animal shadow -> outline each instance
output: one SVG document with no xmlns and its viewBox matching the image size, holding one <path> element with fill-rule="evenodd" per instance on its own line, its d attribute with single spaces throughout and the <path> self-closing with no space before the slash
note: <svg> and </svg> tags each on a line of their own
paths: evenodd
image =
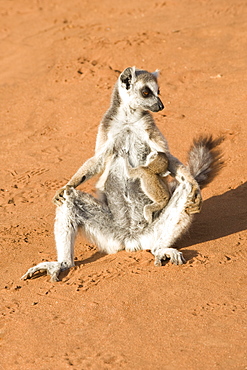
<svg viewBox="0 0 247 370">
<path fill-rule="evenodd" d="M 181 248 L 208 241 L 213 240 L 239 232 L 245 230 L 247 227 L 247 182 L 246 182 L 235 189 L 232 189 L 220 195 L 211 197 L 211 198 L 204 201 L 201 213 L 195 216 L 194 220 L 188 234 L 184 235 L 184 237 L 179 240 L 177 247 Z"/>
</svg>

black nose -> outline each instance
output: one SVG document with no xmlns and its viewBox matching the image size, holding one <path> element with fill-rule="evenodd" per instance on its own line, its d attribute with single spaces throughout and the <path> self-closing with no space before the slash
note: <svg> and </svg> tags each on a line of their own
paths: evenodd
<svg viewBox="0 0 247 370">
<path fill-rule="evenodd" d="M 164 109 L 164 106 L 162 102 L 158 96 L 158 106 L 160 111 Z"/>
<path fill-rule="evenodd" d="M 164 108 L 164 106 L 162 102 L 158 96 L 157 99 L 155 103 L 156 104 L 152 104 L 154 105 L 148 107 L 149 110 L 153 112 L 157 112 L 163 110 Z"/>
</svg>

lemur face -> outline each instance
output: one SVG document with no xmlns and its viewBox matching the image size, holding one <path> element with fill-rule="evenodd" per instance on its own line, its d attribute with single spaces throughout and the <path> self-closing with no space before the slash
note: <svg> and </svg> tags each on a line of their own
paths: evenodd
<svg viewBox="0 0 247 370">
<path fill-rule="evenodd" d="M 157 82 L 153 77 L 152 74 L 148 74 L 148 76 L 140 75 L 140 80 L 137 80 L 136 85 L 135 83 L 134 88 L 136 95 L 136 100 L 137 104 L 145 110 L 149 110 L 153 112 L 157 112 L 163 109 L 165 107 L 164 106 L 158 95 L 159 95 L 159 90 Z M 148 79 L 147 79 L 143 77 L 148 77 Z"/>
<path fill-rule="evenodd" d="M 157 112 L 163 109 L 164 106 L 158 95 L 159 95 L 159 89 L 157 81 L 157 72 L 152 73 L 142 70 L 137 70 L 133 67 L 131 68 L 127 68 L 120 76 L 120 88 L 122 91 L 122 97 L 129 105 L 132 109 L 136 109 L 149 110 L 153 112 Z"/>
</svg>

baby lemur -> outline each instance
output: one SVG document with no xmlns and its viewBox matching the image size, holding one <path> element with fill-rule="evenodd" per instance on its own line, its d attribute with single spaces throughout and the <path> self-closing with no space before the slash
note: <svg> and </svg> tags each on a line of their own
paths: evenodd
<svg viewBox="0 0 247 370">
<path fill-rule="evenodd" d="M 162 152 L 151 152 L 147 157 L 145 164 L 143 166 L 135 167 L 136 168 L 131 167 L 127 158 L 126 159 L 126 163 L 127 171 L 129 176 L 134 179 L 139 178 L 141 183 L 141 188 L 145 195 L 153 202 L 150 204 L 146 204 L 144 207 L 144 216 L 147 222 L 150 223 L 152 222 L 152 216 L 154 212 L 162 210 L 167 204 L 170 198 L 170 193 L 168 184 L 160 178 L 169 175 L 168 166 L 168 159 L 166 154 Z"/>
<path fill-rule="evenodd" d="M 57 206 L 54 229 L 57 252 L 57 261 L 42 262 L 28 270 L 23 278 L 31 277 L 36 271 L 45 270 L 51 276 L 52 280 L 57 280 L 60 271 L 74 266 L 74 243 L 78 231 L 82 230 L 90 241 L 97 245 L 100 250 L 109 253 L 115 253 L 124 249 L 128 251 L 150 250 L 154 256 L 156 265 L 161 265 L 161 261 L 169 258 L 172 263 L 179 265 L 185 262 L 181 252 L 172 247 L 174 243 L 188 228 L 192 219 L 191 213 L 199 212 L 202 200 L 200 189 L 217 174 L 217 155 L 214 149 L 218 144 L 211 137 L 201 138 L 194 143 L 189 153 L 188 166 L 184 166 L 179 160 L 170 153 L 167 141 L 158 128 L 150 112 L 159 112 L 164 106 L 159 96 L 158 72 L 151 73 L 145 70 L 139 70 L 134 67 L 128 67 L 120 74 L 113 91 L 111 103 L 99 126 L 94 155 L 83 164 L 65 186 L 57 191 L 54 201 Z M 131 167 L 137 167 L 144 166 L 151 152 L 160 152 L 165 153 L 168 159 L 168 168 L 174 180 L 168 184 L 171 194 L 169 202 L 149 225 L 145 221 L 143 209 L 151 202 L 143 190 L 138 179 L 129 178 L 125 159 L 122 154 L 122 150 L 126 152 Z M 87 193 L 75 188 L 98 173 L 100 177 L 96 187 L 101 194 L 101 198 L 96 198 Z"/>
</svg>

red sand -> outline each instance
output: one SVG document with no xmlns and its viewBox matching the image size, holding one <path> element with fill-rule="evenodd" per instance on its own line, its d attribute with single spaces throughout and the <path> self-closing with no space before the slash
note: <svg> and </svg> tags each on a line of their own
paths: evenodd
<svg viewBox="0 0 247 370">
<path fill-rule="evenodd" d="M 1 1 L 0 24 L 1 52 L 0 61 L 1 159 L 1 244 L 0 287 L 1 309 L 0 338 L 0 370 L 82 369 L 173 370 L 246 369 L 246 235 L 247 212 L 246 161 L 246 118 L 247 6 L 244 0 L 192 0 L 144 1 L 30 0 L 8 1 Z M 148 251 L 133 253 L 121 252 L 115 255 L 102 256 L 87 240 L 79 238 L 76 244 L 76 267 L 63 275 L 60 283 L 51 283 L 46 275 L 25 282 L 19 280 L 29 267 L 44 260 L 54 260 L 56 255 L 53 237 L 54 206 L 51 201 L 55 193 L 93 153 L 98 123 L 109 105 L 111 91 L 120 71 L 131 65 L 151 71 L 160 69 L 161 98 L 167 108 L 155 115 L 156 122 L 169 141 L 171 152 L 183 161 L 194 137 L 201 134 L 226 135 L 223 147 L 225 166 L 216 180 L 203 191 L 204 205 L 201 213 L 197 215 L 189 233 L 177 242 L 188 262 L 179 267 L 168 264 L 159 268 L 153 266 L 153 257 Z M 80 187 L 87 191 L 93 191 L 95 180 Z"/>
</svg>

